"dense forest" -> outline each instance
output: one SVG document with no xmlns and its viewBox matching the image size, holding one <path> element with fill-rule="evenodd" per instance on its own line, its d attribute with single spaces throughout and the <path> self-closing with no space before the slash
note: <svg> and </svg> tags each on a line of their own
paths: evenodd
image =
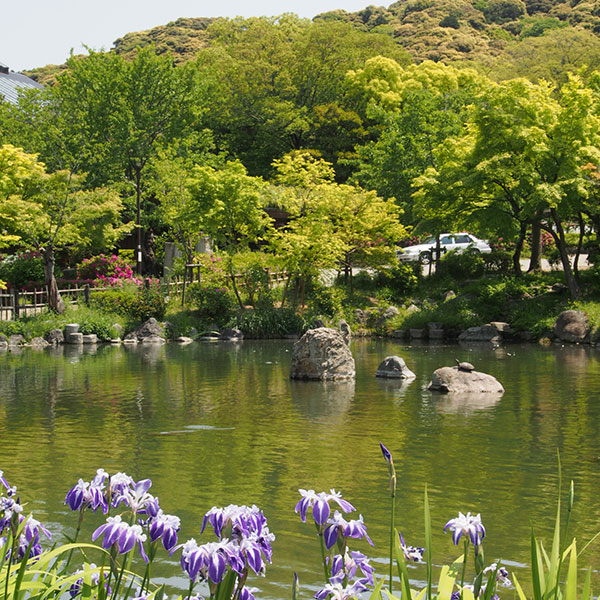
<svg viewBox="0 0 600 600">
<path fill-rule="evenodd" d="M 529 244 L 535 269 L 543 230 L 553 237 L 572 296 L 579 294 L 578 274 L 569 263 L 564 230 L 574 222 L 582 235 L 599 230 L 600 76 L 596 71 L 600 54 L 600 5 L 587 1 L 523 0 L 404 0 L 385 8 L 370 6 L 359 12 L 332 11 L 307 20 L 288 14 L 270 18 L 184 19 L 118 39 L 110 51 L 71 57 L 65 65 L 44 67 L 29 73 L 47 86 L 24 94 L 17 105 L 0 104 L 0 164 L 9 165 L 0 181 L 3 243 L 38 248 L 69 246 L 58 232 L 69 232 L 73 254 L 99 251 L 139 223 L 146 268 L 151 270 L 164 239 L 175 239 L 188 256 L 200 235 L 207 233 L 230 255 L 257 244 L 289 258 L 286 269 L 308 275 L 312 268 L 387 260 L 395 244 L 412 230 L 434 232 L 460 226 L 483 235 L 510 240 L 515 271 L 525 244 Z M 287 225 L 276 230 L 264 216 L 266 208 L 285 210 Z M 95 224 L 104 226 L 92 235 L 77 207 L 95 205 Z M 17 216 L 15 199 L 37 202 L 35 209 L 20 204 Z M 72 197 L 79 197 L 79 205 L 65 208 Z"/>
</svg>

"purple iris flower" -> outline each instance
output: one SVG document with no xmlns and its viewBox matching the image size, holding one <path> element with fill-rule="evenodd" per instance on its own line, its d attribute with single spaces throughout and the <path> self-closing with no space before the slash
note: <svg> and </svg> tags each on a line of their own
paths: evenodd
<svg viewBox="0 0 600 600">
<path fill-rule="evenodd" d="M 343 588 L 342 583 L 328 583 L 313 596 L 319 600 L 324 600 L 330 596 L 333 600 L 351 600 L 368 589 L 365 584 L 359 580 L 347 585 Z"/>
<path fill-rule="evenodd" d="M 121 472 L 119 472 L 109 477 L 109 484 L 108 497 L 112 499 L 113 506 L 115 506 L 115 499 L 122 495 L 126 490 L 135 485 L 133 478 L 126 474 Z"/>
<path fill-rule="evenodd" d="M 482 523 L 480 514 L 474 516 L 469 512 L 465 515 L 459 511 L 459 516 L 448 521 L 444 528 L 444 532 L 449 529 L 452 533 L 453 543 L 457 546 L 462 535 L 468 536 L 475 547 L 479 546 L 485 536 L 485 529 Z"/>
<path fill-rule="evenodd" d="M 80 594 L 83 583 L 83 577 L 79 578 L 70 586 L 69 591 L 71 598 L 73 598 Z M 91 573 L 91 586 L 98 586 L 100 583 L 100 572 L 96 571 Z M 98 568 L 95 563 L 90 563 L 89 567 L 91 571 L 97 570 Z M 79 569 L 73 574 L 84 574 L 84 569 Z M 112 591 L 110 587 L 107 590 L 107 597 L 110 597 Z"/>
<path fill-rule="evenodd" d="M 10 495 L 4 496 L 0 496 L 0 534 L 5 528 L 10 527 L 14 515 L 19 515 L 24 510 L 18 499 L 14 499 L 12 493 L 12 487 L 11 489 Z"/>
<path fill-rule="evenodd" d="M 390 464 L 394 461 L 391 454 L 384 444 L 380 442 L 380 447 L 383 455 L 386 461 Z"/>
<path fill-rule="evenodd" d="M 40 531 L 49 539 L 51 539 L 51 533 L 47 528 L 43 526 L 41 522 L 35 519 L 30 515 L 26 520 L 23 530 L 23 534 L 27 541 L 28 542 L 34 541 L 34 543 L 39 543 L 39 535 Z"/>
<path fill-rule="evenodd" d="M 331 488 L 329 494 L 322 492 L 318 494 L 313 490 L 298 489 L 302 497 L 295 507 L 295 512 L 300 514 L 302 521 L 306 523 L 306 516 L 309 508 L 313 506 L 313 517 L 317 525 L 321 526 L 326 522 L 330 515 L 330 511 L 329 502 L 332 501 L 336 502 L 343 512 L 348 513 L 356 510 L 350 503 L 342 498 L 340 493 Z"/>
<path fill-rule="evenodd" d="M 374 578 L 373 569 L 370 564 L 367 556 L 359 552 L 349 552 L 347 549 L 343 558 L 341 554 L 334 556 L 331 566 L 331 572 L 330 583 L 342 583 L 344 579 L 350 580 L 354 579 L 359 569 L 363 576 L 359 578 L 362 583 L 366 585 L 374 585 Z"/>
<path fill-rule="evenodd" d="M 108 476 L 103 469 L 98 469 L 96 475 L 89 484 L 81 479 L 79 479 L 77 484 L 67 492 L 64 503 L 74 511 L 84 510 L 90 508 L 94 512 L 101 507 L 105 515 L 108 511 L 108 505 L 105 496 L 105 482 Z"/>
<path fill-rule="evenodd" d="M 400 540 L 401 544 L 401 548 L 403 552 L 405 560 L 415 562 L 421 562 L 423 558 L 423 555 L 426 549 L 422 547 L 407 546 L 403 537 L 401 533 L 399 533 Z"/>
<path fill-rule="evenodd" d="M 224 576 L 228 562 L 228 540 L 223 540 L 219 542 L 213 542 L 198 546 L 194 539 L 189 539 L 182 547 L 181 565 L 184 571 L 192 581 L 196 582 L 199 576 L 202 579 L 210 579 L 213 583 L 217 584 L 221 582 Z"/>
<path fill-rule="evenodd" d="M 266 525 L 266 519 L 260 509 L 254 505 L 250 507 L 244 505 L 240 506 L 236 505 L 230 505 L 224 508 L 214 507 L 205 514 L 200 532 L 203 532 L 208 522 L 212 526 L 214 531 L 218 538 L 222 538 L 223 530 L 231 526 L 231 537 L 238 539 L 248 535 L 252 532 L 259 534 Z"/>
<path fill-rule="evenodd" d="M 149 520 L 148 529 L 151 541 L 154 542 L 162 538 L 163 547 L 169 552 L 177 543 L 177 533 L 180 528 L 180 520 L 178 516 L 164 514 L 162 510 L 159 510 L 156 516 Z"/>
<path fill-rule="evenodd" d="M 133 513 L 144 512 L 149 502 L 154 507 L 155 499 L 148 491 L 152 484 L 151 479 L 146 479 L 138 481 L 131 486 L 127 486 L 123 487 L 122 491 L 118 493 L 114 496 L 113 505 L 115 507 L 122 503 L 124 503 L 131 508 Z"/>
<path fill-rule="evenodd" d="M 238 596 L 239 600 L 255 600 L 255 596 L 254 595 L 258 590 L 258 588 L 250 587 L 251 588 L 245 587 L 243 587 L 240 592 Z M 235 594 L 232 596 L 235 597 Z"/>
<path fill-rule="evenodd" d="M 329 550 L 337 541 L 339 535 L 350 538 L 361 539 L 365 538 L 372 547 L 373 543 L 367 533 L 366 526 L 364 523 L 362 515 L 360 515 L 358 520 L 354 520 L 346 521 L 340 512 L 336 510 L 333 517 L 327 521 L 328 525 L 325 529 L 323 534 L 326 546 Z"/>
<path fill-rule="evenodd" d="M 483 570 L 484 574 L 496 572 L 496 581 L 502 585 L 508 587 L 512 586 L 512 582 L 510 579 L 508 570 L 504 566 L 499 566 L 496 562 L 491 564 Z"/>
<path fill-rule="evenodd" d="M 146 539 L 146 535 L 142 533 L 142 529 L 140 525 L 130 525 L 122 521 L 120 516 L 108 517 L 106 523 L 95 530 L 92 536 L 93 542 L 103 534 L 102 547 L 108 549 L 115 544 L 120 554 L 125 554 L 132 550 L 137 545 L 141 555 L 145 562 L 148 563 L 148 558 L 143 547 L 143 543 Z"/>
</svg>

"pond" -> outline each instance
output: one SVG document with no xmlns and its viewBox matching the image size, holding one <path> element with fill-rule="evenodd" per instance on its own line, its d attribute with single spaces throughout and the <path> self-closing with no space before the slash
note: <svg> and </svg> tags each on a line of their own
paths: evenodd
<svg viewBox="0 0 600 600">
<path fill-rule="evenodd" d="M 404 345 L 384 340 L 358 339 L 351 343 L 358 371 L 355 383 L 292 382 L 288 377 L 293 341 L 246 341 L 240 344 L 202 344 L 82 349 L 74 346 L 42 351 L 25 350 L 0 356 L 0 467 L 38 519 L 48 524 L 58 543 L 74 532 L 76 518 L 63 504 L 66 491 L 81 478 L 89 480 L 100 466 L 110 473 L 125 471 L 136 479 L 149 477 L 165 511 L 182 517 L 181 539 L 213 540 L 207 533 L 200 534 L 201 517 L 214 505 L 255 504 L 264 510 L 276 538 L 272 563 L 264 579 L 256 578 L 250 584 L 258 588 L 257 598 L 289 599 L 294 570 L 299 574 L 304 597 L 310 597 L 321 583 L 318 544 L 313 525 L 302 523 L 294 511 L 299 488 L 341 491 L 363 516 L 375 547 L 359 541 L 353 546 L 374 558 L 379 575 L 386 574 L 389 498 L 387 469 L 379 448 L 380 440 L 393 452 L 398 474 L 397 525 L 410 545 L 423 545 L 423 492 L 428 487 L 434 531 L 434 560 L 438 565 L 461 554 L 441 528 L 460 511 L 480 512 L 488 533 L 484 544 L 487 562 L 498 558 L 528 580 L 530 526 L 550 545 L 558 487 L 557 449 L 561 458 L 565 488 L 573 478 L 576 494 L 572 533 L 578 537 L 579 549 L 600 527 L 600 351 L 586 347 L 518 345 L 471 350 L 454 345 Z M 435 396 L 424 389 L 436 367 L 454 364 L 455 359 L 472 361 L 478 370 L 494 374 L 507 389 L 501 398 L 465 400 Z M 411 384 L 376 380 L 374 374 L 381 359 L 394 353 L 402 356 L 418 378 Z M 155 571 L 155 581 L 167 583 L 173 593 L 187 585 L 175 555 Z M 600 543 L 596 542 L 581 560 L 581 565 L 600 565 Z M 85 516 L 83 541 L 102 521 L 101 514 Z M 419 566 L 410 571 L 416 583 L 424 579 L 424 569 Z"/>
</svg>

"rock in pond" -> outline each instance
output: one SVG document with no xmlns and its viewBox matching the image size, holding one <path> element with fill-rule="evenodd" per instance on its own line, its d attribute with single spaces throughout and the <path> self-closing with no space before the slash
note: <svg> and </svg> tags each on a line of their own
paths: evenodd
<svg viewBox="0 0 600 600">
<path fill-rule="evenodd" d="M 227 341 L 241 341 L 243 338 L 243 334 L 240 329 L 232 328 L 226 328 L 220 331 L 220 339 Z"/>
<path fill-rule="evenodd" d="M 590 328 L 585 314 L 581 311 L 572 310 L 568 310 L 561 313 L 555 322 L 553 330 L 556 337 L 562 341 L 573 343 L 581 343 L 589 340 Z"/>
<path fill-rule="evenodd" d="M 326 380 L 334 380 L 355 379 L 355 362 L 342 333 L 337 330 L 323 327 L 309 330 L 294 344 L 290 374 L 291 379 Z"/>
<path fill-rule="evenodd" d="M 165 340 L 165 331 L 161 324 L 153 317 L 151 317 L 125 337 L 128 339 L 135 338 L 137 341 L 142 342 L 146 340 L 146 338 L 151 338 L 145 343 L 163 343 Z M 162 342 L 158 341 L 156 338 L 162 339 Z"/>
<path fill-rule="evenodd" d="M 46 347 L 50 345 L 48 341 L 41 337 L 35 337 L 27 344 L 31 347 L 36 348 L 42 348 Z"/>
<path fill-rule="evenodd" d="M 62 329 L 53 329 L 46 333 L 45 338 L 48 343 L 55 346 L 64 343 L 64 335 Z"/>
<path fill-rule="evenodd" d="M 473 370 L 474 371 L 467 371 L 456 366 L 452 367 L 443 367 L 438 369 L 433 373 L 431 381 L 428 387 L 429 391 L 436 391 L 444 393 L 503 393 L 504 389 L 498 380 L 491 375 Z"/>
<path fill-rule="evenodd" d="M 376 377 L 399 379 L 413 379 L 417 376 L 407 367 L 403 358 L 393 355 L 395 356 L 389 356 L 384 359 L 379 366 L 376 373 Z"/>
</svg>

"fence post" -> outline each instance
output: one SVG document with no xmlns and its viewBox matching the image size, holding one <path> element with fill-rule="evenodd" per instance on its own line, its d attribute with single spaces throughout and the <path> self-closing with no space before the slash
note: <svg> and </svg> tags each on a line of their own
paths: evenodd
<svg viewBox="0 0 600 600">
<path fill-rule="evenodd" d="M 19 290 L 15 287 L 13 290 L 13 310 L 14 318 L 15 320 L 19 318 Z"/>
<path fill-rule="evenodd" d="M 90 285 L 86 283 L 84 286 L 83 290 L 84 294 L 84 301 L 87 307 L 88 305 L 89 307 L 90 295 Z"/>
<path fill-rule="evenodd" d="M 149 290 L 150 288 L 150 279 L 148 278 L 147 277 L 144 281 L 144 285 L 146 290 Z"/>
</svg>

